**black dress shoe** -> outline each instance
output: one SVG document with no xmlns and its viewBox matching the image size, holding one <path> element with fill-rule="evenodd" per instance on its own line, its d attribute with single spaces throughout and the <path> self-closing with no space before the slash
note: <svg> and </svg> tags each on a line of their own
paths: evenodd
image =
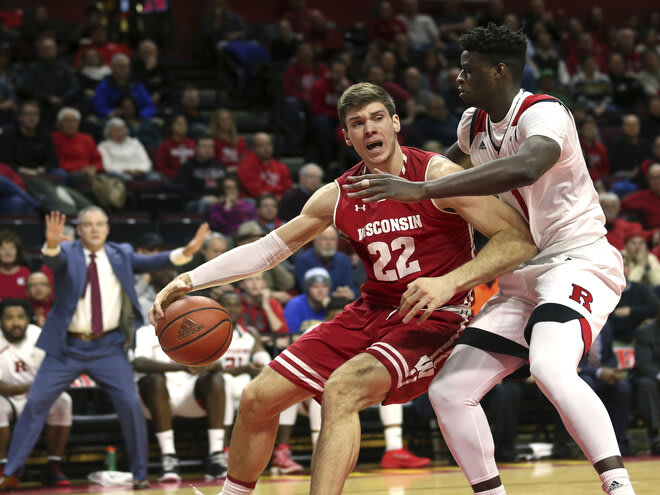
<svg viewBox="0 0 660 495">
<path fill-rule="evenodd" d="M 140 480 L 134 481 L 133 485 L 133 489 L 136 490 L 140 490 L 149 489 L 150 485 L 148 480 L 144 479 L 145 480 Z"/>
</svg>

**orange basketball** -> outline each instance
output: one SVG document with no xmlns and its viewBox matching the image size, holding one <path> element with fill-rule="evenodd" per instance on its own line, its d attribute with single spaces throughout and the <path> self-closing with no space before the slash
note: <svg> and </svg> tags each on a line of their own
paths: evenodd
<svg viewBox="0 0 660 495">
<path fill-rule="evenodd" d="M 174 302 L 164 311 L 164 317 L 157 323 L 156 332 L 162 349 L 172 360 L 187 366 L 203 366 L 216 360 L 225 353 L 231 343 L 233 332 L 233 327 L 231 319 L 225 309 L 215 300 L 207 297 L 199 296 L 190 296 Z"/>
</svg>

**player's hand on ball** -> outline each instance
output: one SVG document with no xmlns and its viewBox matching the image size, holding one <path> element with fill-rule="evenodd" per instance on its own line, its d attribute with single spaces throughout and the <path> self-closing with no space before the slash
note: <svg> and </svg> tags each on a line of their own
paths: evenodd
<svg viewBox="0 0 660 495">
<path fill-rule="evenodd" d="M 432 313 L 437 308 L 441 306 L 449 300 L 453 295 L 453 291 L 450 290 L 441 276 L 437 278 L 420 278 L 408 284 L 408 288 L 401 298 L 399 313 L 404 316 L 403 322 L 406 323 L 412 320 L 420 311 L 424 310 L 424 312 L 419 318 L 417 323 L 420 324 L 426 320 Z"/>
<path fill-rule="evenodd" d="M 172 281 L 157 294 L 153 305 L 149 312 L 149 319 L 152 325 L 156 326 L 159 320 L 164 316 L 164 312 L 167 307 L 175 301 L 183 298 L 192 288 L 192 283 L 188 274 L 185 273 L 180 275 Z"/>
</svg>

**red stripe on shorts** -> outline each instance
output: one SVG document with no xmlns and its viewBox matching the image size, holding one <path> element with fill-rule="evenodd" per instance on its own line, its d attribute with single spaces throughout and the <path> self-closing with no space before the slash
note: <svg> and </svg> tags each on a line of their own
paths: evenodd
<svg viewBox="0 0 660 495">
<path fill-rule="evenodd" d="M 584 352 L 582 358 L 584 358 L 592 344 L 592 331 L 589 322 L 584 318 L 580 318 L 579 320 L 581 327 L 582 338 L 584 343 Z"/>
<path fill-rule="evenodd" d="M 517 189 L 513 189 L 511 192 L 516 199 L 520 206 L 526 219 L 529 221 L 529 215 L 527 206 L 519 191 Z"/>
</svg>

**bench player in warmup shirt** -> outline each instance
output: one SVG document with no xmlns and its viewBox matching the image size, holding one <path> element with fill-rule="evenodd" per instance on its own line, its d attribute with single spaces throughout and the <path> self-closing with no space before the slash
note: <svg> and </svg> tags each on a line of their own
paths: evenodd
<svg viewBox="0 0 660 495">
<path fill-rule="evenodd" d="M 2 331 L 0 340 L 0 472 L 6 463 L 10 436 L 9 425 L 19 417 L 25 406 L 30 387 L 45 355 L 44 351 L 35 346 L 42 329 L 28 322 L 32 312 L 29 303 L 25 300 L 6 298 L 0 302 L 0 327 Z M 71 482 L 62 472 L 60 464 L 64 451 L 72 422 L 72 399 L 66 392 L 62 392 L 51 407 L 46 421 L 45 436 L 48 459 L 43 479 L 46 485 L 57 486 L 70 486 Z"/>
<path fill-rule="evenodd" d="M 373 171 L 378 167 L 418 182 L 458 171 L 461 167 L 437 155 L 412 148 L 401 148 L 395 137 L 401 126 L 391 97 L 379 86 L 363 82 L 347 89 L 337 103 L 346 143 L 364 159 L 336 181 L 321 188 L 309 199 L 300 215 L 256 242 L 238 247 L 175 279 L 158 294 L 149 315 L 154 323 L 162 316 L 163 306 L 190 291 L 238 280 L 274 266 L 320 234 L 331 224 L 347 235 L 366 268 L 367 280 L 361 289 L 361 297 L 330 322 L 323 323 L 297 340 L 268 365 L 244 390 L 231 441 L 228 476 L 222 494 L 251 494 L 257 478 L 266 466 L 275 437 L 279 412 L 312 396 L 322 402 L 323 423 L 312 468 L 311 495 L 339 494 L 357 460 L 360 441 L 359 410 L 378 403 L 403 403 L 424 392 L 470 320 L 471 287 L 510 271 L 538 251 L 521 216 L 495 197 L 472 197 L 405 204 L 389 201 L 370 206 L 347 197 L 341 188 L 348 176 Z M 428 293 L 423 297 L 437 309 L 424 312 L 422 324 L 405 323 L 396 311 L 402 295 L 416 292 L 426 277 L 441 277 L 447 288 L 439 295 Z M 475 258 L 472 225 L 491 239 Z"/>
<path fill-rule="evenodd" d="M 508 27 L 491 25 L 469 31 L 462 36 L 461 71 L 457 79 L 461 99 L 471 107 L 464 112 L 458 128 L 458 142 L 447 151 L 447 158 L 472 169 L 424 183 L 413 183 L 391 175 L 372 174 L 350 179 L 353 184 L 344 188 L 353 199 L 370 197 L 362 204 L 369 205 L 386 198 L 415 203 L 430 198 L 497 194 L 526 218 L 540 253 L 524 265 L 498 280 L 500 290 L 476 316 L 430 387 L 429 395 L 446 441 L 476 494 L 494 495 L 505 494 L 495 462 L 492 436 L 479 401 L 491 387 L 529 361 L 531 372 L 541 390 L 557 408 L 567 428 L 599 475 L 604 492 L 614 495 L 634 494 L 606 408 L 591 388 L 577 374 L 576 369 L 615 306 L 625 285 L 621 254 L 606 241 L 605 219 L 586 167 L 572 114 L 556 99 L 545 95 L 532 95 L 519 87 L 525 63 L 526 37 Z M 402 314 L 420 305 L 415 293 L 402 303 Z M 422 284 L 428 291 L 444 290 L 442 279 Z"/>
<path fill-rule="evenodd" d="M 178 416 L 190 418 L 208 417 L 209 425 L 208 434 L 209 452 L 205 468 L 205 477 L 207 481 L 224 478 L 227 471 L 224 448 L 225 440 L 225 429 L 233 424 L 235 406 L 243 389 L 271 359 L 258 338 L 254 337 L 247 329 L 237 322 L 241 315 L 242 307 L 240 299 L 236 293 L 226 293 L 219 299 L 234 322 L 234 330 L 231 344 L 226 352 L 218 361 L 206 366 L 194 368 L 173 362 L 162 350 L 153 327 L 148 324 L 137 331 L 135 357 L 132 362 L 136 374 L 141 397 L 146 407 L 147 416 L 153 419 L 156 435 L 161 451 L 161 471 L 158 482 L 180 482 L 179 460 L 176 454 L 172 424 L 172 416 Z"/>
</svg>

